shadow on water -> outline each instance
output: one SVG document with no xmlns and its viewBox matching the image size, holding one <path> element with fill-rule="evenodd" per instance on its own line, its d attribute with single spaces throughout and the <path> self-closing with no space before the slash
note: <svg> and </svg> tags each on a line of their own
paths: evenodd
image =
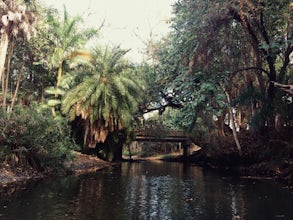
<svg viewBox="0 0 293 220">
<path fill-rule="evenodd" d="M 243 179 L 219 174 L 193 166 L 181 164 L 156 161 L 157 162 L 125 163 L 100 171 L 93 175 L 71 176 L 48 181 L 44 181 L 10 196 L 0 198 L 0 219 L 10 220 L 59 219 L 97 220 L 128 219 L 196 219 L 200 220 L 219 219 L 259 219 L 293 219 L 293 196 L 288 189 L 284 188 L 270 180 L 263 180 Z"/>
</svg>

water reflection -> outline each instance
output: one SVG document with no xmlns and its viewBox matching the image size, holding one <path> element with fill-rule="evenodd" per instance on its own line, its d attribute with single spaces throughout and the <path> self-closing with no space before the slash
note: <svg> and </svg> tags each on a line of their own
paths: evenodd
<svg viewBox="0 0 293 220">
<path fill-rule="evenodd" d="M 233 219 L 293 219 L 292 205 L 293 201 L 293 196 L 289 191 L 270 181 L 259 181 L 248 179 L 241 179 L 216 174 L 197 167 L 174 163 L 155 162 L 142 162 L 140 163 L 124 163 L 118 166 L 103 170 L 94 175 L 79 177 L 67 177 L 41 183 L 33 187 L 6 198 L 0 197 L 0 219 L 11 220 L 18 219 L 22 220 L 45 219 L 76 219 L 80 220 L 97 219 L 120 219 L 196 219 L 201 220 L 218 219 L 222 220 Z"/>
</svg>

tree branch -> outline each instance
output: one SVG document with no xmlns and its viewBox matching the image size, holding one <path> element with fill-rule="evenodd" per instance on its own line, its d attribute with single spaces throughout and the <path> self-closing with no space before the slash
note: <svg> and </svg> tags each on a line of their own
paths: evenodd
<svg viewBox="0 0 293 220">
<path fill-rule="evenodd" d="M 288 47 L 287 47 L 286 51 L 285 51 L 283 64 L 280 71 L 278 78 L 278 82 L 282 82 L 285 75 L 286 69 L 290 62 L 290 55 L 293 51 L 293 47 L 292 45 Z"/>
<path fill-rule="evenodd" d="M 248 33 L 252 40 L 251 43 L 256 52 L 257 51 L 259 50 L 259 45 L 260 43 L 258 38 L 257 37 L 256 33 L 255 33 L 247 19 L 242 18 L 238 12 L 233 8 L 230 8 L 229 10 L 229 14 L 233 17 L 232 18 L 241 23 L 246 29 Z M 266 51 L 262 49 L 261 49 L 263 53 L 267 54 L 266 53 Z"/>
<path fill-rule="evenodd" d="M 272 81 L 270 82 L 276 87 L 284 91 L 289 94 L 293 95 L 293 85 L 287 85 L 279 83 Z"/>
<path fill-rule="evenodd" d="M 249 70 L 257 70 L 261 71 L 265 73 L 269 76 L 270 73 L 264 69 L 263 68 L 255 67 L 245 67 L 247 68 L 243 68 L 233 72 L 232 74 L 233 78 L 237 73 Z"/>
</svg>

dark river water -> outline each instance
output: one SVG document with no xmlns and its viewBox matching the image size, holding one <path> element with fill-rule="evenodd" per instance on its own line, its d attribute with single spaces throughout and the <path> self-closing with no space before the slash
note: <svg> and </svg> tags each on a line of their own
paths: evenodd
<svg viewBox="0 0 293 220">
<path fill-rule="evenodd" d="M 64 220 L 70 219 L 85 220 L 100 220 L 152 219 L 165 220 L 170 219 L 187 220 L 191 219 L 202 220 L 228 220 L 233 219 L 261 220 L 280 219 L 293 220 L 293 194 L 287 189 L 271 180 L 259 180 L 244 178 L 232 177 L 226 174 L 218 174 L 212 171 L 202 169 L 198 167 L 185 165 L 178 163 L 159 162 L 126 163 L 99 171 L 96 174 L 78 177 L 74 176 L 60 178 L 48 181 L 42 181 L 16 193 L 11 196 L 0 196 L 0 219 L 7 220 L 49 220 L 53 219 Z"/>
</svg>

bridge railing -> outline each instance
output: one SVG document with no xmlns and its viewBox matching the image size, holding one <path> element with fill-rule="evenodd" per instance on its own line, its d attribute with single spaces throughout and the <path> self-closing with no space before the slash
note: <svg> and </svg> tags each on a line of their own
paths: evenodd
<svg viewBox="0 0 293 220">
<path fill-rule="evenodd" d="M 175 130 L 171 130 L 162 132 L 162 134 L 154 132 L 150 130 L 151 131 L 144 131 L 146 130 L 140 131 L 142 130 L 139 130 L 135 131 L 136 136 L 151 136 L 158 137 L 156 136 L 172 137 L 185 137 L 188 136 L 184 133 L 186 132 Z"/>
</svg>

